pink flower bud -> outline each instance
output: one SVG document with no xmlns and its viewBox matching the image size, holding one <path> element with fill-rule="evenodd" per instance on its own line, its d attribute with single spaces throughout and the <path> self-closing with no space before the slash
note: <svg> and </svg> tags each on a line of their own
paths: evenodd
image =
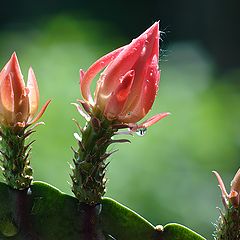
<svg viewBox="0 0 240 240">
<path fill-rule="evenodd" d="M 224 184 L 219 174 L 215 171 L 213 171 L 213 172 L 217 178 L 222 194 L 222 200 L 225 207 L 228 208 L 229 204 L 229 203 L 236 208 L 238 208 L 240 203 L 240 168 L 235 175 L 231 183 L 231 187 L 229 195 L 227 192 Z"/>
<path fill-rule="evenodd" d="M 155 99 L 157 93 L 160 77 L 160 73 L 158 68 L 159 50 L 159 23 L 157 22 L 129 44 L 110 53 L 97 60 L 85 73 L 80 69 L 80 86 L 82 95 L 85 101 L 95 109 L 99 109 L 108 120 L 124 123 L 136 124 L 140 120 L 144 118 L 151 108 Z M 90 91 L 90 85 L 95 76 L 104 68 L 106 69 L 102 72 L 98 81 L 93 100 Z M 153 116 L 152 120 L 146 125 L 150 126 L 170 113 L 166 113 L 156 116 L 155 121 Z"/>
<path fill-rule="evenodd" d="M 30 124 L 34 123 L 41 117 L 44 112 L 50 101 L 47 101 L 37 116 L 34 118 L 36 114 L 38 109 L 39 99 L 39 92 L 37 82 L 32 68 L 29 69 L 27 85 L 26 87 L 25 85 L 21 71 L 16 54 L 17 53 L 13 53 L 9 61 L 5 66 L 0 73 L 0 124 L 7 127 L 13 127 L 17 126 L 24 127 Z"/>
</svg>

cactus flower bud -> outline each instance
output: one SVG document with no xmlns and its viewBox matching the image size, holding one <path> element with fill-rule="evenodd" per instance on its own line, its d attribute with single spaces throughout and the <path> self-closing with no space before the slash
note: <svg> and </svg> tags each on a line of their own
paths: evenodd
<svg viewBox="0 0 240 240">
<path fill-rule="evenodd" d="M 0 73 L 0 125 L 7 127 L 24 127 L 36 122 L 42 115 L 46 109 L 50 101 L 47 101 L 39 113 L 36 115 L 38 109 L 39 99 L 39 92 L 37 82 L 32 68 L 29 69 L 28 76 L 27 87 L 25 85 L 21 71 L 16 54 L 17 53 L 13 53 L 10 59 Z"/>
<path fill-rule="evenodd" d="M 230 193 L 227 192 L 224 184 L 219 174 L 215 171 L 212 172 L 216 175 L 222 194 L 222 201 L 225 208 L 224 211 L 220 210 L 220 215 L 218 219 L 217 224 L 215 224 L 216 228 L 215 232 L 214 233 L 214 239 L 221 240 L 238 240 L 240 235 L 240 230 L 239 226 L 240 218 L 239 212 L 240 206 L 240 168 L 235 175 L 231 183 Z"/>
<path fill-rule="evenodd" d="M 153 117 L 139 126 L 135 124 L 143 118 L 144 118 L 151 108 L 155 99 L 157 93 L 160 74 L 158 67 L 159 51 L 159 23 L 157 22 L 129 44 L 110 53 L 97 60 L 85 73 L 80 69 L 80 85 L 82 96 L 87 103 L 92 106 L 94 110 L 100 110 L 108 120 L 129 124 L 136 129 L 140 127 L 147 127 L 153 124 L 169 114 L 170 113 L 165 113 L 159 114 Z M 95 76 L 104 68 L 106 69 L 102 72 L 98 81 L 93 100 L 90 91 L 90 85 Z"/>
<path fill-rule="evenodd" d="M 221 188 L 223 204 L 227 207 L 229 206 L 229 204 L 237 208 L 240 204 L 240 168 L 235 175 L 231 183 L 231 187 L 229 195 L 227 192 L 224 184 L 219 174 L 215 171 L 212 172 L 216 175 L 219 184 L 220 190 Z"/>
</svg>

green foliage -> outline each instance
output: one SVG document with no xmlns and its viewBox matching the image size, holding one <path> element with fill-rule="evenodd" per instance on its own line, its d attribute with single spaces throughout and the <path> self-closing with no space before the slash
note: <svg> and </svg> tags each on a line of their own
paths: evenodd
<svg viewBox="0 0 240 240">
<path fill-rule="evenodd" d="M 77 199 L 61 192 L 57 189 L 43 182 L 34 182 L 30 189 L 26 191 L 13 190 L 3 183 L 0 183 L 0 239 L 5 240 L 9 239 L 16 240 L 36 239 L 47 240 L 54 240 L 52 239 L 65 240 L 93 239 L 100 240 L 108 239 L 125 240 L 205 240 L 201 236 L 180 225 L 174 224 L 168 224 L 163 229 L 156 228 L 150 223 L 136 213 L 124 206 L 109 198 L 103 198 L 101 205 L 96 207 L 96 212 L 97 220 L 93 217 L 89 219 L 87 212 L 86 206 L 80 205 Z M 90 230 L 95 234 L 93 238 L 88 235 Z M 89 229 L 89 223 L 95 222 L 93 228 Z"/>
<path fill-rule="evenodd" d="M 164 226 L 164 230 L 163 237 L 164 240 L 207 240 L 201 236 L 188 228 L 185 227 L 179 224 L 171 223 L 173 224 L 168 224 Z"/>
<path fill-rule="evenodd" d="M 156 230 L 155 232 L 154 226 L 139 215 L 128 208 L 124 206 L 109 198 L 104 198 L 102 201 L 103 207 L 101 216 L 102 218 L 102 224 L 106 232 L 113 236 L 117 239 L 134 239 L 138 240 L 149 239 L 158 239 L 153 236 L 160 236 Z"/>
</svg>

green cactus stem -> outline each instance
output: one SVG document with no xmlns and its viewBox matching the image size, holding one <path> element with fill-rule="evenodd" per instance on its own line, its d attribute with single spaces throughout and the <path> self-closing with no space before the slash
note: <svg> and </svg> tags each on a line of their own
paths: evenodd
<svg viewBox="0 0 240 240">
<path fill-rule="evenodd" d="M 107 149 L 110 144 L 116 142 L 130 142 L 126 139 L 116 140 L 112 140 L 113 135 L 118 131 L 119 126 L 113 124 L 113 122 L 108 121 L 103 115 L 99 114 L 93 114 L 83 129 L 79 127 L 82 137 L 75 133 L 75 138 L 77 139 L 79 147 L 77 151 L 73 149 L 74 153 L 74 160 L 73 158 L 74 166 L 72 167 L 73 173 L 71 177 L 73 183 L 72 188 L 73 192 L 80 202 L 85 203 L 91 205 L 95 205 L 100 202 L 102 197 L 106 191 L 106 176 L 105 178 L 107 164 L 106 160 L 112 153 L 107 152 Z"/>
<path fill-rule="evenodd" d="M 220 216 L 216 225 L 216 229 L 214 233 L 214 239 L 217 240 L 240 240 L 240 207 L 235 207 L 230 204 L 227 207 L 225 212 L 224 213 L 220 211 Z"/>
<path fill-rule="evenodd" d="M 22 190 L 30 187 L 33 177 L 32 176 L 33 172 L 30 165 L 29 156 L 31 148 L 30 146 L 34 141 L 26 144 L 25 141 L 33 131 L 32 129 L 26 130 L 26 128 L 17 128 L 19 129 L 8 127 L 1 127 L 0 132 L 1 139 L 0 144 L 1 148 L 0 153 L 1 151 L 1 159 L 2 165 L 3 175 L 7 184 L 14 189 Z"/>
<path fill-rule="evenodd" d="M 102 231 L 100 224 L 100 220 L 99 216 L 101 212 L 102 205 L 100 204 L 98 204 L 94 206 L 87 204 L 80 204 L 81 214 L 82 214 L 83 224 L 82 239 L 85 240 L 106 240 L 106 239 Z"/>
</svg>

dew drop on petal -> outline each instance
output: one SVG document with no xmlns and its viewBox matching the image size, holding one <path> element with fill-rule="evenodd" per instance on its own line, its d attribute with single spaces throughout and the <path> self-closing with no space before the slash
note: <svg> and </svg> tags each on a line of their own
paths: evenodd
<svg viewBox="0 0 240 240">
<path fill-rule="evenodd" d="M 147 132 L 147 128 L 140 128 L 136 130 L 136 134 L 139 136 L 144 136 L 146 133 Z"/>
</svg>

